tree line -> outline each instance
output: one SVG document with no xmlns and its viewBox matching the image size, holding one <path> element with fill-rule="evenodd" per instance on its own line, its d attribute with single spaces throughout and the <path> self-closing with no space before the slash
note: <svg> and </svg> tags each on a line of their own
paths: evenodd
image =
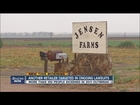
<svg viewBox="0 0 140 105">
<path fill-rule="evenodd" d="M 26 32 L 19 33 L 13 32 L 4 32 L 6 33 L 1 33 L 1 36 L 49 36 L 51 37 L 55 34 L 52 32 L 34 32 L 30 33 Z"/>
</svg>

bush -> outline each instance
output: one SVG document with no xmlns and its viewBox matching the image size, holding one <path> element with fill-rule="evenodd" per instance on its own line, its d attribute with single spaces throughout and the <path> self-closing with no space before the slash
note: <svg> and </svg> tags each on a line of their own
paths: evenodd
<svg viewBox="0 0 140 105">
<path fill-rule="evenodd" d="M 0 49 L 3 45 L 3 42 L 1 38 L 0 39 Z"/>
<path fill-rule="evenodd" d="M 42 43 L 38 43 L 39 46 L 43 46 L 43 44 Z"/>
<path fill-rule="evenodd" d="M 127 48 L 135 48 L 135 46 L 133 42 L 129 41 L 123 41 L 125 42 L 121 42 L 118 46 L 118 47 Z"/>
<path fill-rule="evenodd" d="M 133 69 L 140 70 L 140 66 L 138 66 L 135 68 Z"/>
<path fill-rule="evenodd" d="M 139 48 L 140 48 L 140 45 L 135 45 Z"/>
</svg>

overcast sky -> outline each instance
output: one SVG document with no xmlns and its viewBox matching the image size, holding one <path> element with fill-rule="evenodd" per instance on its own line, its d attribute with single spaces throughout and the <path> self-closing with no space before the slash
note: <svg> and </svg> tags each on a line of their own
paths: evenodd
<svg viewBox="0 0 140 105">
<path fill-rule="evenodd" d="M 65 32 L 72 33 L 72 22 L 82 22 L 107 21 L 107 26 L 108 32 L 139 32 L 140 28 L 140 14 L 110 14 L 112 13 L 108 14 L 21 14 L 17 13 L 19 14 L 1 14 L 0 17 L 0 27 L 1 25 L 0 31 L 3 32 L 42 32 L 40 31 L 47 32 L 55 32 L 53 33 L 60 32 L 60 33 Z"/>
</svg>

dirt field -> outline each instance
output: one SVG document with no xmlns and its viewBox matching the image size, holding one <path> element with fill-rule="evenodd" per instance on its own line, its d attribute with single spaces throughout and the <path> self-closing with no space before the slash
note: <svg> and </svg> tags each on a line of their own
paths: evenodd
<svg viewBox="0 0 140 105">
<path fill-rule="evenodd" d="M 100 85 L 35 85 L 17 84 L 10 84 L 10 76 L 13 75 L 25 75 L 26 72 L 42 72 L 44 71 L 43 68 L 30 68 L 26 67 L 18 68 L 4 67 L 0 68 L 0 91 L 3 92 L 140 92 L 140 70 L 135 70 L 134 68 L 139 65 L 139 61 L 138 64 L 134 64 L 130 65 L 129 64 L 117 63 L 113 64 L 113 74 L 116 75 L 120 76 L 120 79 L 122 79 L 122 81 L 116 81 L 112 86 Z M 128 77 L 134 77 L 132 76 L 137 77 L 135 76 L 139 77 L 139 79 L 125 78 Z M 53 72 L 53 69 L 50 68 L 49 71 L 52 72 Z M 112 40 L 117 39 L 115 38 L 111 39 L 109 40 Z M 121 40 L 122 38 L 118 39 L 116 40 Z M 131 70 L 127 69 L 130 68 Z"/>
<path fill-rule="evenodd" d="M 32 71 L 34 72 L 43 71 L 42 69 L 36 69 L 22 68 L 21 70 L 15 69 L 10 69 L 6 68 L 1 70 L 1 91 L 4 92 L 4 91 L 6 92 L 10 91 L 15 92 L 22 92 L 20 91 L 25 92 L 83 92 L 83 91 L 85 92 L 104 91 L 102 92 L 107 91 L 120 91 L 114 87 L 105 87 L 105 86 L 101 88 L 101 87 L 96 86 L 92 85 L 33 85 L 17 84 L 10 84 L 10 76 L 13 75 L 23 75 L 25 72 Z"/>
<path fill-rule="evenodd" d="M 17 84 L 10 84 L 10 76 L 13 75 L 23 75 L 27 72 L 39 72 L 37 71 L 43 72 L 43 69 L 39 68 L 34 69 L 28 68 L 2 68 L 1 71 L 1 77 L 0 79 L 1 89 L 0 91 L 3 92 L 140 92 L 140 82 L 138 81 L 129 82 L 124 84 L 122 83 L 113 84 L 112 86 L 90 85 L 35 85 Z M 122 75 L 122 76 L 135 75 L 139 75 L 139 72 L 134 70 L 130 72 L 126 71 L 122 71 L 120 70 L 115 72 Z M 121 66 L 114 65 L 114 68 L 120 68 Z M 54 70 L 49 70 L 49 72 L 53 71 Z M 125 66 L 123 65 L 122 65 L 123 67 Z M 127 64 L 126 66 L 128 66 Z"/>
</svg>

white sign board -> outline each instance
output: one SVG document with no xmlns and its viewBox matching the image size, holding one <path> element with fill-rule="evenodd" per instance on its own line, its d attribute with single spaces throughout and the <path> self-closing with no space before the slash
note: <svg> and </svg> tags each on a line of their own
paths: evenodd
<svg viewBox="0 0 140 105">
<path fill-rule="evenodd" d="M 107 21 L 99 21 L 97 22 L 73 22 L 72 27 L 73 31 L 71 32 L 73 32 L 72 37 L 72 52 L 75 53 L 105 53 L 103 54 L 107 53 Z"/>
</svg>

